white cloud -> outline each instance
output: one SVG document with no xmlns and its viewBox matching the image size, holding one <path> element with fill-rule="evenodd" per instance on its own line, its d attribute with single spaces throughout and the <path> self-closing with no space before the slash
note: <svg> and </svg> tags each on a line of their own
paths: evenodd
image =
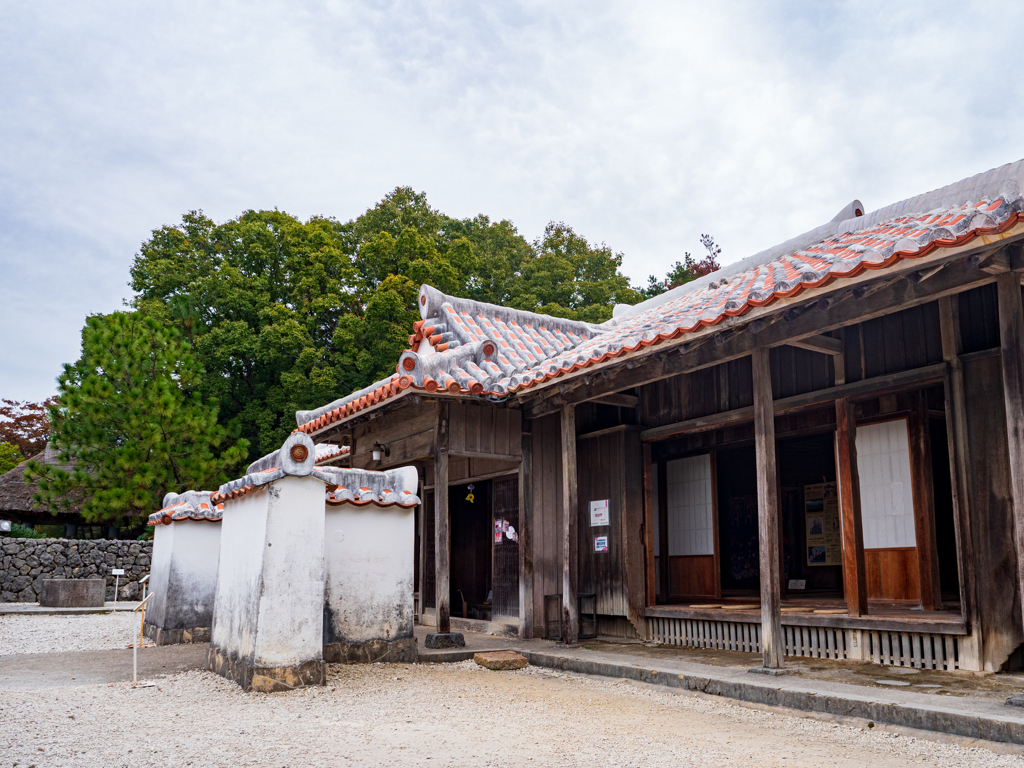
<svg viewBox="0 0 1024 768">
<path fill-rule="evenodd" d="M 151 230 L 196 207 L 222 220 L 249 208 L 280 208 L 297 215 L 356 216 L 398 184 L 411 184 L 449 215 L 510 218 L 528 238 L 556 218 L 626 254 L 625 270 L 638 281 L 698 247 L 700 232 L 714 233 L 732 261 L 818 225 L 857 196 L 871 209 L 1023 156 L 1024 98 L 1016 72 L 1024 23 L 1005 7 L 957 2 L 885 3 L 491 3 L 266 3 L 145 5 L 127 3 L 6 4 L 0 16 L 0 259 L 4 276 L 0 294 L 0 395 L 40 398 L 50 393 L 61 363 L 77 357 L 79 330 L 86 313 L 116 309 L 125 295 L 131 257 Z"/>
</svg>

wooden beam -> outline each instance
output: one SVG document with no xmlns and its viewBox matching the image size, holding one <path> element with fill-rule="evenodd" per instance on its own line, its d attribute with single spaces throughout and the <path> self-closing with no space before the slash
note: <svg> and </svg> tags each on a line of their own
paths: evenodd
<svg viewBox="0 0 1024 768">
<path fill-rule="evenodd" d="M 910 308 L 994 282 L 995 277 L 984 272 L 968 258 L 959 258 L 927 280 L 916 284 L 906 279 L 898 279 L 889 283 L 879 282 L 879 290 L 856 297 L 855 291 L 838 298 L 825 310 L 811 308 L 795 317 L 766 325 L 757 334 L 746 331 L 733 334 L 721 345 L 699 343 L 708 332 L 693 336 L 693 341 L 659 345 L 647 356 L 613 360 L 588 370 L 592 373 L 608 370 L 609 376 L 592 376 L 590 384 L 582 384 L 582 373 L 558 379 L 564 390 L 551 386 L 523 395 L 524 418 L 535 418 L 555 412 L 568 402 L 579 403 L 610 393 L 641 386 L 676 374 L 697 370 L 749 355 L 755 347 L 791 344 L 802 337 L 821 334 L 848 325 L 873 319 L 895 311 Z M 747 319 L 742 317 L 724 321 L 733 324 L 747 323 Z M 756 318 L 763 323 L 771 318 Z"/>
<path fill-rule="evenodd" d="M 969 463 L 964 376 L 961 358 L 962 349 L 957 296 L 939 299 L 940 327 L 943 356 L 949 367 L 944 388 L 945 409 L 953 507 L 962 618 L 971 628 L 972 646 L 969 650 L 962 643 L 961 653 L 972 657 L 974 668 L 980 669 L 982 654 L 982 637 L 974 561 L 974 548 L 972 539 L 968 474 Z"/>
<path fill-rule="evenodd" d="M 562 549 L 562 640 L 565 645 L 575 645 L 578 640 L 579 624 L 577 595 L 578 557 L 577 523 L 579 515 L 577 489 L 576 425 L 575 406 L 570 404 L 562 407 L 560 420 L 563 469 L 562 496 L 563 504 Z"/>
<path fill-rule="evenodd" d="M 657 491 L 653 481 L 653 469 L 650 443 L 643 443 L 642 447 L 643 465 L 644 521 L 645 565 L 645 581 L 646 603 L 650 607 L 656 605 L 656 581 L 654 539 L 654 527 L 656 523 L 654 515 L 654 495 Z"/>
<path fill-rule="evenodd" d="M 811 351 L 832 355 L 842 354 L 843 350 L 843 345 L 841 340 L 820 334 L 807 336 L 792 341 L 788 345 Z"/>
<path fill-rule="evenodd" d="M 1002 248 L 997 250 L 979 262 L 979 267 L 982 271 L 992 275 L 999 275 L 1011 271 L 1010 259 L 1007 249 Z"/>
<path fill-rule="evenodd" d="M 436 633 L 451 633 L 450 612 L 450 566 L 451 546 L 448 483 L 449 456 L 448 451 L 449 421 L 448 402 L 441 402 L 438 406 L 434 456 L 435 535 L 435 601 Z"/>
<path fill-rule="evenodd" d="M 519 566 L 520 571 L 519 586 L 519 638 L 524 639 L 532 639 L 534 622 L 533 568 L 532 534 L 533 530 L 533 507 L 532 426 L 529 421 L 523 421 L 521 435 L 522 457 L 519 470 Z"/>
<path fill-rule="evenodd" d="M 775 448 L 774 418 L 769 357 L 769 349 L 762 348 L 754 351 L 752 357 L 756 462 L 760 556 L 761 613 L 763 664 L 768 669 L 781 669 L 783 665 L 784 645 L 781 622 L 781 577 L 780 573 L 779 520 L 780 507 Z"/>
<path fill-rule="evenodd" d="M 853 403 L 847 397 L 836 400 L 837 428 L 837 472 L 842 521 L 843 565 L 844 588 L 849 616 L 856 617 L 867 614 L 868 606 L 859 478 L 857 461 L 855 416 Z"/>
<path fill-rule="evenodd" d="M 774 402 L 774 413 L 780 415 L 822 406 L 842 397 L 853 399 L 864 396 L 876 396 L 882 392 L 899 390 L 943 380 L 946 368 L 944 362 L 919 368 L 885 375 L 781 399 Z M 716 429 L 729 424 L 752 420 L 754 416 L 754 406 L 743 408 L 648 429 L 641 432 L 641 439 L 645 441 L 657 440 L 682 434 L 689 434 Z"/>
<path fill-rule="evenodd" d="M 997 278 L 997 292 L 1004 394 L 1010 465 L 1010 474 L 1017 561 L 1019 595 L 1024 602 L 1024 305 L 1022 301 L 1020 280 L 1012 273 L 1004 273 Z"/>
<path fill-rule="evenodd" d="M 638 408 L 639 399 L 637 396 L 620 393 L 611 393 L 611 394 L 600 396 L 593 399 L 592 402 L 608 405 L 629 408 Z"/>
<path fill-rule="evenodd" d="M 942 610 L 936 538 L 934 494 L 930 429 L 927 399 L 918 391 L 911 394 L 912 411 L 908 422 L 911 453 L 915 530 L 923 611 Z"/>
</svg>

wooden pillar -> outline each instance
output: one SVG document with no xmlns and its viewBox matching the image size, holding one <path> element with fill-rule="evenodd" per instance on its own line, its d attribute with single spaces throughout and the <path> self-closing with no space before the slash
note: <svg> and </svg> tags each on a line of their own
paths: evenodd
<svg viewBox="0 0 1024 768">
<path fill-rule="evenodd" d="M 920 391 L 911 394 L 912 411 L 909 420 L 909 435 L 911 454 L 916 543 L 918 555 L 922 608 L 929 611 L 941 609 L 941 595 L 936 538 L 931 441 L 927 399 Z"/>
<path fill-rule="evenodd" d="M 1010 474 L 1017 559 L 1018 587 L 1022 601 L 1024 601 L 1024 307 L 1022 303 L 1020 276 L 1012 271 L 997 275 L 998 306 L 1003 382 L 1010 465 Z"/>
<path fill-rule="evenodd" d="M 643 465 L 644 521 L 645 573 L 646 606 L 656 606 L 657 584 L 655 566 L 654 531 L 656 523 L 654 515 L 654 495 L 658 490 L 654 487 L 653 478 L 652 452 L 650 443 L 644 443 L 642 447 Z"/>
<path fill-rule="evenodd" d="M 435 599 L 436 633 L 451 633 L 450 612 L 450 561 L 451 551 L 450 520 L 448 492 L 449 444 L 449 410 L 447 401 L 440 401 L 438 405 L 438 416 L 435 438 L 434 460 L 435 464 L 434 481 L 436 550 L 435 559 Z"/>
<path fill-rule="evenodd" d="M 844 588 L 849 616 L 854 617 L 867 615 L 867 591 L 858 467 L 857 462 L 855 417 L 853 404 L 846 398 L 836 399 L 837 429 L 838 489 L 841 503 Z"/>
<path fill-rule="evenodd" d="M 666 604 L 670 603 L 671 584 L 670 569 L 668 518 L 667 483 L 667 462 L 662 461 L 659 466 L 657 494 L 659 499 L 658 510 L 659 540 L 659 585 L 662 602 Z"/>
<path fill-rule="evenodd" d="M 533 638 L 534 616 L 532 533 L 533 529 L 533 506 L 532 425 L 530 421 L 523 420 L 522 425 L 521 445 L 522 455 L 519 473 L 519 566 L 520 570 L 519 589 L 519 637 L 523 639 Z"/>
<path fill-rule="evenodd" d="M 567 404 L 561 410 L 561 441 L 563 468 L 562 479 L 563 520 L 562 535 L 563 570 L 562 579 L 562 642 L 567 645 L 575 645 L 578 639 L 579 624 L 577 594 L 578 556 L 577 523 L 579 518 L 577 491 L 576 425 L 574 404 Z"/>
<path fill-rule="evenodd" d="M 964 381 L 962 365 L 959 358 L 962 351 L 957 295 L 939 298 L 940 323 L 943 357 L 948 366 L 944 390 L 948 449 L 949 457 L 962 615 L 971 633 L 960 641 L 961 668 L 980 670 L 983 656 L 982 636 L 974 566 L 974 553 L 971 526 L 968 472 L 968 446 Z"/>
<path fill-rule="evenodd" d="M 419 529 L 418 575 L 419 593 L 419 598 L 417 602 L 417 611 L 416 620 L 418 624 L 422 625 L 423 621 L 424 605 L 426 589 L 426 556 L 427 548 L 425 523 L 427 512 L 425 502 L 426 498 L 425 483 L 425 473 L 423 467 L 418 467 L 418 494 L 420 498 L 420 503 L 418 507 Z"/>
<path fill-rule="evenodd" d="M 775 447 L 774 412 L 768 348 L 757 348 L 752 354 L 754 415 L 759 533 L 763 663 L 766 668 L 777 669 L 783 667 L 784 641 L 782 632 L 780 599 L 781 587 L 779 535 L 779 518 L 780 510 Z"/>
</svg>

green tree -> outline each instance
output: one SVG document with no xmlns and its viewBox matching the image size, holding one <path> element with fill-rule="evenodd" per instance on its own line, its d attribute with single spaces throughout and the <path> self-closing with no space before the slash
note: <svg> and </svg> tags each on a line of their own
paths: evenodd
<svg viewBox="0 0 1024 768">
<path fill-rule="evenodd" d="M 203 396 L 218 399 L 222 421 L 238 419 L 254 458 L 275 449 L 294 428 L 294 411 L 314 408 L 393 373 L 418 315 L 416 303 L 420 283 L 429 283 L 448 294 L 595 322 L 610 318 L 613 303 L 634 303 L 642 298 L 620 272 L 622 256 L 604 245 L 592 246 L 565 224 L 550 224 L 542 237 L 529 244 L 509 221 L 494 221 L 483 215 L 459 220 L 432 209 L 423 193 L 399 186 L 358 218 L 344 223 L 318 216 L 304 222 L 279 211 L 250 211 L 219 225 L 196 210 L 185 215 L 179 225 L 159 228 L 142 246 L 131 268 L 134 306 L 182 330 L 207 373 L 199 388 Z"/>
<path fill-rule="evenodd" d="M 6 473 L 21 463 L 24 459 L 17 446 L 4 442 L 0 442 L 0 474 Z"/>
<path fill-rule="evenodd" d="M 27 466 L 26 479 L 37 481 L 36 502 L 46 503 L 55 513 L 66 509 L 76 499 L 83 499 L 82 514 L 88 522 L 117 522 L 158 509 L 165 492 L 216 487 L 239 469 L 246 456 L 247 441 L 231 439 L 228 429 L 218 423 L 217 403 L 200 396 L 203 370 L 178 332 L 139 312 L 119 313 L 89 317 L 82 333 L 82 355 L 75 364 L 67 364 L 58 380 L 58 401 L 48 410 L 53 429 L 50 443 L 59 451 L 61 462 L 75 466 L 71 472 L 32 460 Z"/>
<path fill-rule="evenodd" d="M 679 286 L 716 271 L 721 268 L 717 260 L 721 253 L 721 247 L 716 244 L 712 236 L 703 233 L 700 239 L 707 252 L 707 256 L 698 262 L 689 252 L 685 252 L 683 261 L 678 261 L 671 267 L 663 281 L 659 281 L 654 275 L 649 276 L 647 286 L 639 291 L 644 298 L 651 298 Z"/>
</svg>

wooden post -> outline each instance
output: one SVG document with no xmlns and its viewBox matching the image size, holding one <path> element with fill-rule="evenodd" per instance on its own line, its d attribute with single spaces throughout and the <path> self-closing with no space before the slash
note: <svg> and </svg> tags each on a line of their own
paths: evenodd
<svg viewBox="0 0 1024 768">
<path fill-rule="evenodd" d="M 780 604 L 781 586 L 779 532 L 779 514 L 780 510 L 775 451 L 774 412 L 768 348 L 758 348 L 752 352 L 754 416 L 759 532 L 763 664 L 768 669 L 782 669 L 784 652 Z"/>
<path fill-rule="evenodd" d="M 659 464 L 658 483 L 657 491 L 659 500 L 658 511 L 659 523 L 659 582 L 662 602 L 666 604 L 670 603 L 671 586 L 669 544 L 667 486 L 667 462 L 663 461 Z"/>
<path fill-rule="evenodd" d="M 857 462 L 855 417 L 853 404 L 846 398 L 836 399 L 837 431 L 838 485 L 842 518 L 843 568 L 844 588 L 849 616 L 856 617 L 867 614 L 867 591 L 858 467 Z"/>
<path fill-rule="evenodd" d="M 438 405 L 438 417 L 435 439 L 434 459 L 435 463 L 434 481 L 436 550 L 435 559 L 435 599 L 436 633 L 451 633 L 450 610 L 450 560 L 451 550 L 450 521 L 448 491 L 448 477 L 449 459 L 448 448 L 449 424 L 448 403 L 442 400 Z"/>
<path fill-rule="evenodd" d="M 960 642 L 961 667 L 980 671 L 983 650 L 979 608 L 976 590 L 973 541 L 971 527 L 968 469 L 968 445 L 963 368 L 959 358 L 962 351 L 957 295 L 939 298 L 940 323 L 943 357 L 949 367 L 944 388 L 948 451 L 950 459 L 950 467 L 962 615 L 971 633 Z M 972 666 L 964 664 L 966 659 Z"/>
<path fill-rule="evenodd" d="M 909 421 L 909 435 L 911 451 L 916 542 L 918 557 L 922 607 L 926 611 L 941 610 L 941 595 L 935 525 L 934 492 L 930 430 L 927 399 L 921 392 L 911 393 L 912 411 Z"/>
<path fill-rule="evenodd" d="M 1009 454 L 1010 475 L 1017 558 L 1018 584 L 1022 601 L 1024 601 L 1024 307 L 1022 303 L 1020 276 L 1012 271 L 997 275 L 998 308 L 1001 346 L 1001 356 Z"/>
<path fill-rule="evenodd" d="M 426 493 L 424 489 L 425 483 L 425 472 L 423 467 L 418 467 L 418 494 L 421 500 L 418 508 L 419 524 L 419 565 L 418 572 L 419 598 L 417 602 L 417 614 L 416 619 L 418 624 L 423 625 L 424 603 L 425 599 L 426 554 L 426 531 L 425 524 L 427 511 L 425 505 Z"/>
<path fill-rule="evenodd" d="M 524 419 L 522 423 L 522 434 L 521 438 L 522 454 L 519 475 L 519 528 L 518 535 L 520 576 L 519 583 L 519 638 L 532 640 L 534 623 L 533 564 L 532 538 L 533 520 L 532 423 Z"/>
<path fill-rule="evenodd" d="M 657 491 L 653 482 L 653 470 L 650 443 L 644 443 L 642 447 L 643 463 L 644 519 L 645 577 L 646 606 L 655 606 L 657 587 L 655 567 L 654 534 L 654 527 L 656 523 L 654 516 L 654 495 Z"/>
<path fill-rule="evenodd" d="M 579 625 L 577 594 L 578 560 L 577 522 L 579 517 L 577 491 L 576 428 L 575 404 L 564 405 L 561 411 L 561 442 L 563 466 L 563 515 L 562 546 L 563 562 L 562 595 L 562 640 L 565 645 L 575 645 L 578 639 Z"/>
</svg>

